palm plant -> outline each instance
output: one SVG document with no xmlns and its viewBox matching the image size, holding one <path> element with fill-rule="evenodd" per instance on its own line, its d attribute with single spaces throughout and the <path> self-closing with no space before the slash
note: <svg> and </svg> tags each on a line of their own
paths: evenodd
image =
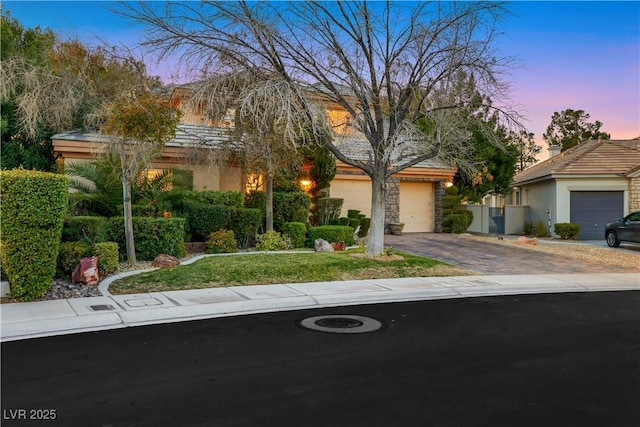
<svg viewBox="0 0 640 427">
<path fill-rule="evenodd" d="M 75 163 L 65 166 L 65 173 L 70 176 L 69 184 L 72 191 L 69 198 L 69 211 L 76 215 L 85 215 L 114 216 L 122 213 L 119 208 L 122 204 L 122 184 L 120 176 L 120 167 L 117 159 L 113 156 L 106 155 L 92 162 Z"/>
</svg>

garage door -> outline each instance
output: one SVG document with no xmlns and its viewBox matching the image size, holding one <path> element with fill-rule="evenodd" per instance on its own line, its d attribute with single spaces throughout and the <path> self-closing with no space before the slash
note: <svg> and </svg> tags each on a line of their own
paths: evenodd
<svg viewBox="0 0 640 427">
<path fill-rule="evenodd" d="M 434 190 L 433 183 L 423 182 L 408 182 L 402 181 L 400 184 L 400 203 L 399 212 L 400 222 L 405 223 L 403 232 L 433 232 L 434 228 Z"/>
<path fill-rule="evenodd" d="M 604 239 L 604 228 L 608 222 L 611 222 L 623 216 L 623 192 L 607 191 L 570 191 L 570 221 L 579 224 L 581 229 L 578 240 L 599 240 Z"/>
<path fill-rule="evenodd" d="M 371 201 L 372 193 L 371 182 L 366 180 L 353 180 L 336 179 L 331 183 L 330 192 L 331 198 L 340 198 L 344 199 L 343 207 L 341 212 L 341 216 L 346 217 L 349 209 L 355 209 L 360 210 L 360 212 L 370 218 L 371 212 Z"/>
</svg>

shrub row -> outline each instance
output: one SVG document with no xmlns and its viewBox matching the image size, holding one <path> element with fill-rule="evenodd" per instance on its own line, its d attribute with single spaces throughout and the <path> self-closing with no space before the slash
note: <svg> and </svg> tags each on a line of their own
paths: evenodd
<svg viewBox="0 0 640 427">
<path fill-rule="evenodd" d="M 32 300 L 43 295 L 50 286 L 55 275 L 57 258 L 68 199 L 68 181 L 67 176 L 43 172 L 16 169 L 0 172 L 0 236 L 0 254 L 3 270 L 11 285 L 11 294 L 16 297 L 22 297 L 26 300 Z"/>
<path fill-rule="evenodd" d="M 308 239 L 311 247 L 317 238 L 323 239 L 331 243 L 344 241 L 347 246 L 355 244 L 354 235 L 354 228 L 349 226 L 329 225 L 321 226 L 309 228 Z"/>
<path fill-rule="evenodd" d="M 262 211 L 256 209 L 232 207 L 192 202 L 184 205 L 184 214 L 187 220 L 188 227 L 188 231 L 191 235 L 192 239 L 203 241 L 207 240 L 211 233 L 221 230 L 233 230 L 237 241 L 240 247 L 246 247 L 250 239 L 254 238 L 262 222 L 263 216 Z"/>
<path fill-rule="evenodd" d="M 307 223 L 311 205 L 311 200 L 309 195 L 301 191 L 293 192 L 273 192 L 273 224 L 275 230 L 283 230 L 284 223 L 291 222 L 298 222 Z M 266 208 L 266 195 L 262 192 L 255 191 L 248 194 L 245 199 L 245 206 L 248 208 L 254 208 L 264 212 Z"/>
<path fill-rule="evenodd" d="M 92 246 L 85 241 L 75 241 L 73 242 L 65 242 L 61 243 L 57 259 L 57 264 L 56 277 L 69 277 L 82 258 L 89 257 L 94 255 L 98 257 L 98 268 L 101 276 L 113 273 L 117 271 L 119 267 L 119 259 L 118 244 L 114 242 L 106 242 L 96 243 Z"/>
<path fill-rule="evenodd" d="M 186 253 L 184 242 L 184 236 L 185 218 L 164 218 L 142 217 L 133 217 L 133 228 L 135 240 L 136 257 L 141 260 L 153 260 L 158 254 L 163 253 L 175 256 L 179 258 L 183 257 Z M 124 259 L 126 247 L 125 242 L 124 217 L 113 217 L 108 219 L 109 237 L 110 240 L 117 243 L 120 251 L 121 259 Z"/>
</svg>

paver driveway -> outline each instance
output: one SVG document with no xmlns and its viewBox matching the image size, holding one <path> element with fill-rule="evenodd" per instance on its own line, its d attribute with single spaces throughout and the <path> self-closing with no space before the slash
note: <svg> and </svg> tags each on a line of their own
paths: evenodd
<svg viewBox="0 0 640 427">
<path fill-rule="evenodd" d="M 542 274 L 565 273 L 623 273 L 640 272 L 640 268 L 628 268 L 596 263 L 585 260 L 555 255 L 516 247 L 497 244 L 461 237 L 457 235 L 444 233 L 405 233 L 401 236 L 385 235 L 385 246 L 392 246 L 396 249 L 420 255 L 450 263 L 484 275 L 507 274 Z M 576 244 L 576 250 L 580 250 L 580 246 Z"/>
</svg>

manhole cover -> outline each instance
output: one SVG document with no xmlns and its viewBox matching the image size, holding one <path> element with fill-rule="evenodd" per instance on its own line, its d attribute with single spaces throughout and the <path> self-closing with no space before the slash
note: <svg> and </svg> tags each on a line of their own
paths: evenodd
<svg viewBox="0 0 640 427">
<path fill-rule="evenodd" d="M 372 332 L 380 329 L 384 326 L 380 321 L 368 317 L 353 315 L 327 315 L 323 316 L 315 316 L 304 319 L 299 322 L 302 327 L 316 331 L 344 334 L 365 333 Z"/>
</svg>

